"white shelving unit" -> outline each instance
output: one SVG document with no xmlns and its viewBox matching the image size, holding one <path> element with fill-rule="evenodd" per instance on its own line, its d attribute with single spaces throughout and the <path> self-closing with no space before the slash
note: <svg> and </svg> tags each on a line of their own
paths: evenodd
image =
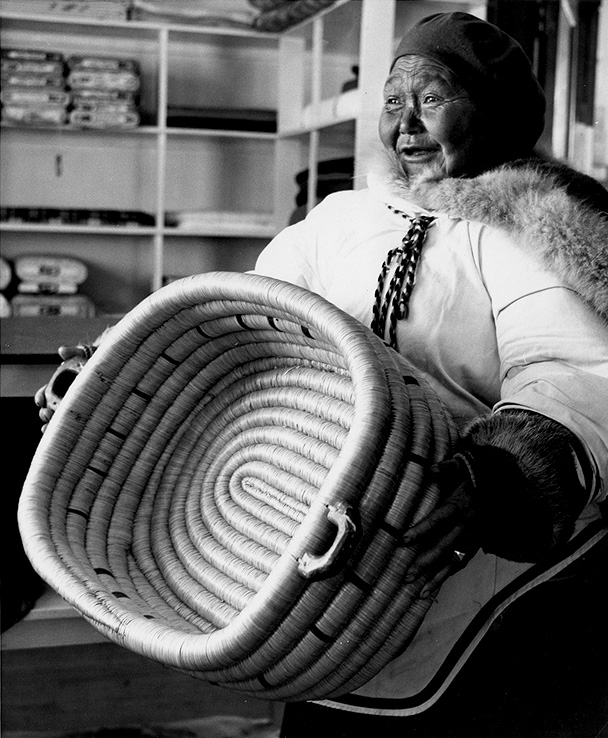
<svg viewBox="0 0 608 738">
<path fill-rule="evenodd" d="M 49 251 L 81 258 L 90 266 L 89 293 L 105 315 L 124 313 L 169 278 L 218 268 L 240 270 L 251 268 L 256 254 L 271 237 L 288 223 L 296 199 L 295 173 L 309 169 L 307 208 L 316 202 L 318 161 L 354 156 L 354 188 L 365 186 L 364 175 L 370 153 L 377 145 L 377 125 L 383 83 L 390 66 L 396 30 L 431 12 L 460 8 L 480 13 L 482 3 L 395 0 L 339 0 L 326 10 L 280 34 L 264 34 L 253 31 L 134 22 L 118 22 L 22 16 L 0 12 L 3 47 L 40 48 L 70 54 L 85 53 L 138 58 L 143 73 L 142 110 L 153 113 L 153 124 L 126 131 L 2 126 L 2 205 L 41 207 L 141 210 L 155 214 L 155 227 L 115 227 L 1 223 L 2 254 L 11 259 L 22 253 Z M 2 636 L 5 649 L 81 643 L 97 635 L 70 607 L 48 591 L 31 613 Z M 170 105 L 211 108 L 266 109 L 279 111 L 277 133 L 208 128 L 175 128 L 166 123 Z M 209 212 L 205 224 L 189 230 L 165 227 L 165 213 L 176 210 Z M 27 319 L 3 319 L 13 336 L 27 331 Z M 358 88 L 344 93 L 340 90 L 356 64 L 359 68 Z M 45 319 L 45 341 L 53 343 L 52 319 Z M 19 367 L 12 364 L 9 387 L 19 384 Z M 57 335 L 66 342 L 66 324 L 60 319 Z"/>
<path fill-rule="evenodd" d="M 58 127 L 2 125 L 2 203 L 5 207 L 78 208 L 94 210 L 138 210 L 155 216 L 154 227 L 76 226 L 1 222 L 3 254 L 11 259 L 22 252 L 50 252 L 78 256 L 90 265 L 89 290 L 101 313 L 125 312 L 169 278 L 211 268 L 238 268 L 239 257 L 248 269 L 259 250 L 280 227 L 272 207 L 272 163 L 277 133 L 254 130 L 172 127 L 166 122 L 171 106 L 215 108 L 250 108 L 276 110 L 276 51 L 279 37 L 247 30 L 192 27 L 141 22 L 107 22 L 77 18 L 20 16 L 2 13 L 2 47 L 34 48 L 71 53 L 137 58 L 142 72 L 141 109 L 152 124 L 129 130 L 90 130 L 67 125 Z M 182 210 L 218 212 L 197 229 L 165 227 L 166 211 Z M 233 229 L 225 212 L 239 214 Z M 233 247 L 242 252 L 235 257 L 221 258 Z M 243 214 L 256 212 L 250 223 Z"/>
</svg>

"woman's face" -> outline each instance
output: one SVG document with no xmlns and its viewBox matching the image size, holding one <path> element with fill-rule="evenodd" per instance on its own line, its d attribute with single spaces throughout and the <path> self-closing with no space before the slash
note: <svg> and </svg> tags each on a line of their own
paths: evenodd
<svg viewBox="0 0 608 738">
<path fill-rule="evenodd" d="M 490 156 L 490 148 L 483 134 L 482 116 L 464 88 L 459 84 L 449 69 L 432 59 L 413 55 L 398 58 L 384 87 L 384 104 L 379 123 L 380 138 L 384 146 L 395 154 L 403 170 L 410 180 L 444 177 L 472 176 L 482 171 Z"/>
</svg>

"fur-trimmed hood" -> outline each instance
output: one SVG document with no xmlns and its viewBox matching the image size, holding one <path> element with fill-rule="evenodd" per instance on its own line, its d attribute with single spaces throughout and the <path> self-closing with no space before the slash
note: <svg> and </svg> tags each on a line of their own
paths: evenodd
<svg viewBox="0 0 608 738">
<path fill-rule="evenodd" d="M 428 210 L 505 229 L 517 237 L 518 241 L 538 253 L 547 267 L 555 271 L 566 284 L 582 297 L 608 323 L 608 192 L 596 181 L 561 164 L 544 160 L 530 159 L 510 163 L 470 179 L 449 178 L 410 185 L 398 175 L 395 167 L 391 166 L 391 192 Z"/>
</svg>

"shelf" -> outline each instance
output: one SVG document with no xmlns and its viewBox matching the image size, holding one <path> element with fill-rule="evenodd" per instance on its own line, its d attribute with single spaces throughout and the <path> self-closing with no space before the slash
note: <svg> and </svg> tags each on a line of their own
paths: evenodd
<svg viewBox="0 0 608 738">
<path fill-rule="evenodd" d="M 157 126 L 140 126 L 133 128 L 87 128 L 70 125 L 53 126 L 47 125 L 19 125 L 6 122 L 0 122 L 0 129 L 8 133 L 10 131 L 28 134 L 42 133 L 47 134 L 51 133 L 81 135 L 120 136 L 154 136 L 164 132 L 167 136 L 214 137 L 256 139 L 272 141 L 277 138 L 277 134 L 273 132 L 240 130 L 236 129 L 190 128 Z"/>
<path fill-rule="evenodd" d="M 153 227 L 87 226 L 44 224 L 10 223 L 0 223 L 0 232 L 43 234 L 105 235 L 110 235 L 114 237 L 148 237 L 160 233 L 166 237 L 215 237 L 238 238 L 249 237 L 257 239 L 271 238 L 277 233 L 277 229 L 272 224 L 266 225 L 240 223 L 233 225 L 221 222 L 216 224 L 210 223 L 203 227 L 192 228 L 168 227 L 157 229 Z"/>
<path fill-rule="evenodd" d="M 161 129 L 154 126 L 138 126 L 134 128 L 86 128 L 68 124 L 60 125 L 23 125 L 2 121 L 0 124 L 0 129 L 6 133 L 10 132 L 29 133 L 42 133 L 77 134 L 121 135 L 157 135 Z"/>
<path fill-rule="evenodd" d="M 0 232 L 31 233 L 44 233 L 92 235 L 106 235 L 132 237 L 133 236 L 150 236 L 156 234 L 156 229 L 150 226 L 132 227 L 110 226 L 85 226 L 62 224 L 54 224 L 20 223 L 2 222 L 0 225 Z"/>
<path fill-rule="evenodd" d="M 0 397 L 26 397 L 31 399 L 39 388 L 47 383 L 54 367 L 59 365 L 61 360 L 57 352 L 59 346 L 93 342 L 106 328 L 118 322 L 122 315 L 105 315 L 92 318 L 63 318 L 53 317 L 31 318 L 9 317 L 0 319 L 2 350 L 0 356 Z"/>
<path fill-rule="evenodd" d="M 280 137 L 287 137 L 296 136 L 349 122 L 355 122 L 360 114 L 361 106 L 359 90 L 351 90 L 336 97 L 326 99 L 317 104 L 310 104 L 303 109 L 299 126 L 281 130 Z"/>
<path fill-rule="evenodd" d="M 47 14 L 49 15 L 38 15 L 0 10 L 0 19 L 17 21 L 22 24 L 26 23 L 63 26 L 67 26 L 96 28 L 104 31 L 108 29 L 121 29 L 128 32 L 139 31 L 151 32 L 169 31 L 196 35 L 200 34 L 221 37 L 225 36 L 256 40 L 275 40 L 279 34 L 232 26 L 207 26 L 201 23 L 189 25 L 157 21 L 125 20 L 106 18 L 83 17 Z M 342 3 L 349 0 L 337 0 Z"/>
<path fill-rule="evenodd" d="M 84 645 L 94 643 L 109 643 L 108 639 L 87 622 L 82 616 L 50 588 L 46 587 L 33 608 L 24 618 L 2 633 L 1 644 L 2 650 L 31 649 L 62 646 Z"/>
<path fill-rule="evenodd" d="M 197 137 L 224 137 L 248 139 L 258 139 L 262 140 L 273 141 L 277 138 L 277 134 L 272 132 L 258 131 L 252 131 L 229 129 L 182 128 L 172 127 L 158 129 L 164 132 L 169 136 L 174 137 L 184 136 Z"/>
<path fill-rule="evenodd" d="M 115 324 L 123 316 L 114 314 L 96 316 L 95 318 L 55 317 L 25 318 L 11 317 L 1 318 L 2 346 L 1 359 L 3 363 L 28 362 L 33 355 L 38 360 L 45 356 L 58 363 L 57 349 L 61 345 L 74 345 L 80 343 L 90 343 L 110 325 Z"/>
<path fill-rule="evenodd" d="M 266 239 L 270 239 L 276 235 L 277 229 L 273 226 L 261 226 L 255 225 L 239 227 L 232 226 L 229 224 L 224 225 L 219 224 L 215 226 L 211 225 L 204 228 L 188 229 L 190 228 L 169 228 L 163 229 L 163 235 L 170 238 L 175 237 L 184 237 L 188 238 L 197 237 L 243 238 Z"/>
</svg>

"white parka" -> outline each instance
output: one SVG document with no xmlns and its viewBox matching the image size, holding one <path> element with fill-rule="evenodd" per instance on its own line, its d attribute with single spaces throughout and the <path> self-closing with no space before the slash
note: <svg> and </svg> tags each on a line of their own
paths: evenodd
<svg viewBox="0 0 608 738">
<path fill-rule="evenodd" d="M 557 179 L 532 167 L 499 169 L 471 180 L 445 180 L 408 189 L 390 174 L 370 175 L 367 189 L 332 194 L 310 212 L 304 220 L 284 230 L 267 246 L 256 264 L 256 272 L 303 286 L 321 295 L 369 326 L 380 270 L 388 252 L 398 246 L 408 228 L 409 216 L 422 212 L 436 217 L 426 236 L 407 318 L 397 323 L 398 350 L 424 373 L 461 428 L 473 419 L 509 408 L 531 409 L 561 423 L 579 438 L 592 470 L 588 504 L 567 547 L 540 565 L 515 563 L 481 552 L 463 570 L 446 581 L 408 650 L 356 693 L 324 703 L 350 710 L 391 715 L 416 714 L 436 702 L 496 616 L 519 595 L 547 579 L 606 535 L 598 505 L 606 496 L 608 481 L 608 218 L 587 208 L 560 186 Z"/>
</svg>

